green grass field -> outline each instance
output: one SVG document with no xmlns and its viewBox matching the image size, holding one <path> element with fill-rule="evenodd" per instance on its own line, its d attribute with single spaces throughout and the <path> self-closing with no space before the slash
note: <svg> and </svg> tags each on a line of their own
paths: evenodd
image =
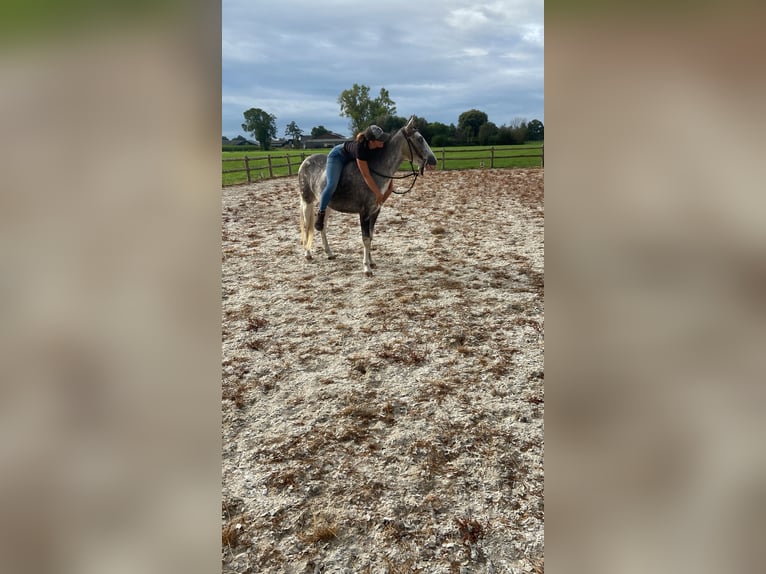
<svg viewBox="0 0 766 574">
<path fill-rule="evenodd" d="M 543 142 L 534 142 L 522 145 L 485 147 L 474 146 L 439 148 L 432 148 L 438 163 L 438 169 L 470 169 L 484 167 L 506 168 L 541 167 L 540 153 Z M 222 152 L 222 170 L 244 170 L 247 156 L 250 170 L 251 181 L 298 174 L 298 169 L 303 159 L 314 153 L 329 153 L 330 148 L 305 150 L 278 149 L 266 152 L 257 150 Z M 222 173 L 222 185 L 233 185 L 248 182 L 245 170 L 234 173 Z M 401 165 L 401 170 L 409 170 L 409 161 Z M 533 154 L 538 157 L 519 157 Z M 494 148 L 494 161 L 491 157 Z"/>
</svg>

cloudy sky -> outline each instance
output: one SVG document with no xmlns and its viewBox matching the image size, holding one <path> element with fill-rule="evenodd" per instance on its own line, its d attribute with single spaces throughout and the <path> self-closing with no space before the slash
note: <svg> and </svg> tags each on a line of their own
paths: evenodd
<svg viewBox="0 0 766 574">
<path fill-rule="evenodd" d="M 498 126 L 511 124 L 515 118 L 544 120 L 544 0 L 500 0 L 485 2 L 442 0 L 438 2 L 390 0 L 350 1 L 320 0 L 283 0 L 279 2 L 248 0 L 222 0 L 222 134 L 230 138 L 242 134 L 243 111 L 255 107 L 276 115 L 277 137 L 283 137 L 286 125 L 294 120 L 306 135 L 319 125 L 349 137 L 349 119 L 340 116 L 339 95 L 356 84 L 369 86 L 371 98 L 378 97 L 381 87 L 387 89 L 399 116 L 417 115 L 430 122 L 457 123 L 460 113 L 472 109 L 482 110 Z"/>
</svg>

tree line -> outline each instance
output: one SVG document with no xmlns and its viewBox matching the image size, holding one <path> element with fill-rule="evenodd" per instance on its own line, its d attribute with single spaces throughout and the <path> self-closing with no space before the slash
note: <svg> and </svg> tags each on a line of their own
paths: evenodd
<svg viewBox="0 0 766 574">
<path fill-rule="evenodd" d="M 544 125 L 539 119 L 528 121 L 522 118 L 516 118 L 508 125 L 498 126 L 489 120 L 488 115 L 481 110 L 471 109 L 460 114 L 457 123 L 448 125 L 438 122 L 429 122 L 424 118 L 415 117 L 415 122 L 419 131 L 433 147 L 443 147 L 469 145 L 510 145 L 521 144 L 527 141 L 544 141 Z M 369 86 L 354 84 L 352 88 L 343 91 L 338 98 L 340 116 L 349 118 L 349 128 L 353 134 L 363 131 L 369 124 L 377 124 L 385 131 L 390 133 L 404 126 L 409 119 L 396 115 L 396 105 L 385 88 L 381 88 L 378 96 L 372 99 Z M 276 116 L 258 108 L 251 108 L 244 112 L 245 122 L 241 127 L 256 139 L 263 150 L 270 149 L 272 140 L 277 138 Z M 293 121 L 286 126 L 284 137 L 298 143 L 305 132 Z M 329 132 L 323 125 L 311 129 L 311 137 L 319 137 Z"/>
</svg>

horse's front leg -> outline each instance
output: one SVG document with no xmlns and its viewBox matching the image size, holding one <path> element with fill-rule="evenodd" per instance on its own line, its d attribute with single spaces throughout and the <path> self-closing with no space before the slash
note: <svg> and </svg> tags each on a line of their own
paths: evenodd
<svg viewBox="0 0 766 574">
<path fill-rule="evenodd" d="M 371 242 L 374 234 L 374 230 L 377 219 L 380 212 L 380 208 L 370 215 L 369 222 L 369 233 L 370 251 L 371 251 Z M 376 268 L 376 264 L 372 261 L 370 252 L 368 261 L 372 269 Z"/>
<path fill-rule="evenodd" d="M 362 233 L 363 249 L 364 253 L 363 260 L 364 272 L 369 277 L 373 275 L 372 270 L 375 266 L 371 258 L 371 246 L 372 230 L 374 226 L 374 223 L 371 217 L 367 217 L 363 214 L 360 214 L 360 225 Z"/>
</svg>

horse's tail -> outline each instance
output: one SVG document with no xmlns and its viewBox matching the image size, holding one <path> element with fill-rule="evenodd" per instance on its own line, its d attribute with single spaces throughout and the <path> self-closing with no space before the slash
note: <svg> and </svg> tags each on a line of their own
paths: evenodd
<svg viewBox="0 0 766 574">
<path fill-rule="evenodd" d="M 301 243 L 306 251 L 310 251 L 313 245 L 315 216 L 313 207 L 313 203 L 308 203 L 302 199 L 301 204 L 300 225 L 301 223 Z"/>
<path fill-rule="evenodd" d="M 321 188 L 327 156 L 323 154 L 313 154 L 304 160 L 299 167 L 298 176 L 298 184 L 301 197 L 301 212 L 300 216 L 301 230 L 301 243 L 305 249 L 306 258 L 310 259 L 310 252 L 312 248 L 315 234 L 315 218 L 314 207 L 319 198 L 319 193 L 315 193 L 314 189 Z"/>
</svg>

